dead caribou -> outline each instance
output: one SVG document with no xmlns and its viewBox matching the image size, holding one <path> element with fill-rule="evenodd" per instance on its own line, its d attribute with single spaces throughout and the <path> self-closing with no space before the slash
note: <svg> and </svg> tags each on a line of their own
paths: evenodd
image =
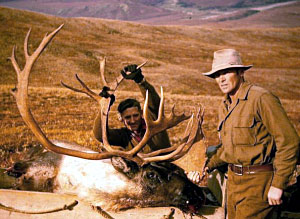
<svg viewBox="0 0 300 219">
<path fill-rule="evenodd" d="M 164 114 L 163 94 L 161 91 L 161 102 L 158 119 L 154 121 L 150 119 L 147 112 L 148 98 L 146 97 L 144 108 L 144 117 L 147 127 L 144 137 L 138 145 L 129 151 L 121 150 L 107 142 L 106 129 L 111 100 L 114 92 L 123 79 L 119 77 L 109 85 L 105 80 L 104 73 L 105 60 L 100 61 L 100 73 L 109 98 L 103 98 L 92 91 L 76 76 L 83 88 L 78 89 L 63 85 L 75 91 L 85 93 L 100 104 L 103 124 L 103 151 L 99 152 L 91 151 L 74 144 L 49 140 L 36 122 L 30 110 L 28 100 L 28 84 L 30 72 L 37 58 L 63 26 L 61 26 L 45 37 L 33 54 L 29 55 L 27 46 L 30 30 L 25 38 L 24 49 L 26 62 L 22 71 L 15 58 L 15 47 L 10 59 L 17 74 L 18 84 L 12 91 L 22 118 L 41 144 L 47 150 L 36 150 L 31 159 L 26 161 L 20 161 L 6 171 L 7 176 L 0 179 L 8 181 L 0 183 L 6 188 L 37 191 L 44 191 L 68 194 L 75 194 L 80 198 L 90 202 L 94 206 L 99 206 L 106 210 L 118 210 L 136 207 L 165 206 L 175 206 L 186 212 L 194 212 L 201 207 L 205 198 L 202 190 L 188 180 L 182 169 L 170 162 L 182 157 L 194 143 L 203 137 L 201 127 L 203 114 L 200 108 L 196 116 L 176 115 L 173 110 L 168 116 Z M 172 127 L 191 117 L 186 129 L 182 143 L 176 146 L 146 154 L 140 152 L 150 138 L 157 133 Z"/>
</svg>

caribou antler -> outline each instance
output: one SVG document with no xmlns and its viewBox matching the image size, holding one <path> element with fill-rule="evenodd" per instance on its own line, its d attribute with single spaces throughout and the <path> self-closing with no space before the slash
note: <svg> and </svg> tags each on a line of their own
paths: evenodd
<svg viewBox="0 0 300 219">
<path fill-rule="evenodd" d="M 145 154 L 139 154 L 143 159 L 146 162 L 153 162 L 162 160 L 166 160 L 173 161 L 178 159 L 185 155 L 190 149 L 194 143 L 204 138 L 204 135 L 201 128 L 203 121 L 204 113 L 204 109 L 202 105 L 197 109 L 197 114 L 195 119 L 193 115 L 187 125 L 184 136 L 181 142 L 182 143 L 177 146 L 173 146 L 171 147 L 158 150 Z M 160 154 L 166 154 L 161 156 L 160 155 Z"/>
<path fill-rule="evenodd" d="M 100 73 L 101 79 L 103 86 L 102 90 L 100 94 L 103 93 L 100 96 L 88 88 L 85 83 L 81 80 L 77 74 L 75 74 L 76 79 L 78 80 L 82 87 L 82 89 L 78 89 L 70 86 L 61 81 L 61 83 L 63 86 L 76 92 L 84 93 L 86 94 L 99 103 L 100 103 L 101 100 L 103 96 L 107 98 L 114 94 L 114 93 L 121 82 L 123 81 L 124 77 L 121 75 L 116 78 L 113 82 L 109 83 L 106 81 L 105 74 L 106 57 L 102 58 L 102 56 L 99 60 L 100 69 Z M 137 69 L 138 69 L 144 66 L 147 62 L 146 60 L 145 62 L 138 66 Z"/>
<path fill-rule="evenodd" d="M 94 92 L 88 88 L 88 86 L 81 80 L 77 74 L 75 74 L 76 79 L 78 80 L 82 87 L 82 89 L 78 89 L 70 86 L 61 81 L 61 84 L 67 88 L 72 90 L 76 92 L 84 93 L 99 103 L 101 112 L 101 122 L 102 120 L 101 127 L 102 131 L 103 145 L 106 151 L 114 151 L 114 148 L 121 148 L 118 146 L 114 146 L 112 147 L 108 142 L 107 136 L 108 112 L 110 111 L 110 107 L 112 104 L 114 100 L 114 94 L 117 88 L 124 78 L 122 75 L 118 76 L 115 80 L 110 83 L 107 82 L 105 75 L 105 70 L 106 58 L 99 58 L 101 80 L 103 85 L 103 86 L 102 90 L 99 95 Z M 146 60 L 145 62 L 138 66 L 137 69 L 139 69 L 144 66 L 147 62 Z M 104 97 L 106 98 L 101 98 Z"/>
<path fill-rule="evenodd" d="M 30 31 L 29 29 L 24 42 L 24 48 L 26 63 L 22 71 L 20 68 L 15 57 L 15 46 L 13 49 L 10 59 L 14 68 L 17 73 L 17 78 L 18 82 L 15 89 L 11 91 L 15 98 L 18 108 L 23 119 L 41 144 L 47 149 L 57 153 L 88 159 L 101 159 L 110 158 L 114 156 L 118 156 L 135 161 L 139 165 L 154 161 L 169 160 L 173 158 L 183 156 L 188 150 L 197 139 L 201 130 L 202 117 L 199 112 L 196 117 L 192 116 L 186 130 L 186 134 L 185 137 L 188 141 L 176 147 L 171 147 L 171 153 L 167 155 L 159 156 L 161 153 L 165 153 L 166 151 L 162 150 L 155 154 L 155 156 L 143 156 L 140 152 L 150 138 L 159 132 L 175 126 L 189 117 L 184 114 L 176 116 L 173 108 L 171 113 L 165 117 L 164 113 L 164 97 L 162 87 L 161 90 L 161 101 L 160 103 L 158 119 L 154 121 L 149 117 L 148 100 L 148 93 L 146 94 L 146 98 L 144 106 L 144 117 L 147 127 L 145 135 L 139 144 L 130 151 L 125 151 L 114 149 L 109 143 L 107 139 L 107 128 L 108 116 L 111 104 L 110 102 L 115 91 L 123 79 L 120 75 L 115 81 L 109 84 L 106 81 L 104 75 L 105 59 L 100 61 L 100 70 L 102 81 L 105 87 L 105 91 L 109 93 L 103 98 L 88 88 L 82 80 L 76 75 L 77 80 L 79 81 L 83 88 L 81 89 L 74 88 L 62 83 L 66 87 L 77 92 L 85 93 L 100 103 L 102 116 L 103 143 L 106 151 L 98 153 L 97 152 L 89 153 L 61 147 L 54 144 L 48 139 L 35 120 L 30 110 L 28 102 L 28 89 L 29 75 L 34 63 L 42 52 L 64 25 L 62 25 L 48 35 L 45 36 L 40 44 L 33 54 L 29 56 L 27 47 Z M 142 63 L 138 68 L 140 68 L 146 63 Z"/>
<path fill-rule="evenodd" d="M 63 148 L 58 146 L 54 144 L 48 139 L 39 126 L 35 120 L 30 110 L 28 103 L 28 88 L 29 76 L 32 68 L 36 60 L 51 41 L 60 30 L 64 26 L 62 25 L 48 35 L 48 34 L 45 35 L 37 49 L 36 49 L 32 55 L 29 55 L 28 50 L 28 40 L 30 35 L 31 29 L 27 33 L 24 43 L 24 47 L 25 59 L 26 63 L 22 71 L 16 61 L 15 52 L 15 47 L 13 47 L 12 54 L 10 59 L 15 70 L 17 74 L 17 78 L 18 82 L 15 88 L 11 91 L 16 100 L 17 106 L 22 117 L 24 121 L 31 130 L 41 144 L 47 149 L 57 153 L 69 155 L 79 157 L 84 157 L 88 159 L 92 159 L 107 158 L 101 154 L 91 153 L 87 153 L 79 151 Z"/>
</svg>

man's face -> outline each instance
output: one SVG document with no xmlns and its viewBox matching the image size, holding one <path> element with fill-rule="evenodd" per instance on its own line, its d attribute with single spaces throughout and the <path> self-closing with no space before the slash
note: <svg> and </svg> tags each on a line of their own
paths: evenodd
<svg viewBox="0 0 300 219">
<path fill-rule="evenodd" d="M 140 128 L 142 121 L 142 112 L 137 108 L 139 107 L 130 107 L 123 111 L 121 114 L 122 119 L 126 127 L 130 130 L 134 132 L 134 131 L 138 131 L 139 127 Z"/>
<path fill-rule="evenodd" d="M 243 81 L 243 76 L 244 72 L 242 71 L 241 70 L 238 74 L 237 71 L 239 70 L 235 69 L 227 69 L 218 72 L 214 74 L 214 78 L 219 86 L 219 87 L 224 94 L 228 94 L 231 96 L 235 95 L 240 86 Z"/>
</svg>

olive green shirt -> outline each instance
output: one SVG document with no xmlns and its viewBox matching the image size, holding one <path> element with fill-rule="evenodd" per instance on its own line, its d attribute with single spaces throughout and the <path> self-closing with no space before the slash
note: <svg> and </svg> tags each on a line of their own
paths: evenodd
<svg viewBox="0 0 300 219">
<path fill-rule="evenodd" d="M 278 98 L 268 91 L 260 87 L 252 85 L 248 82 L 244 82 L 238 90 L 236 101 L 229 104 L 228 94 L 225 96 L 219 108 L 219 124 L 218 129 L 222 145 L 214 156 L 209 161 L 207 165 L 210 169 L 226 163 L 243 165 L 243 166 L 273 163 L 274 169 L 274 177 L 272 181 L 272 186 L 283 189 L 286 188 L 289 178 L 292 174 L 295 168 L 299 151 L 299 145 L 300 139 L 295 129 L 289 120 Z"/>
</svg>

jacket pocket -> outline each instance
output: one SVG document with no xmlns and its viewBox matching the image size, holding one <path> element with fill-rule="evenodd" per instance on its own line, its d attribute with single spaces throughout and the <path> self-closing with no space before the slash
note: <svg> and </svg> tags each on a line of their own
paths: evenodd
<svg viewBox="0 0 300 219">
<path fill-rule="evenodd" d="M 256 144 L 255 129 L 255 121 L 254 117 L 244 116 L 240 116 L 235 119 L 233 126 L 232 137 L 232 141 L 234 145 L 242 145 L 249 146 L 254 145 Z"/>
</svg>

